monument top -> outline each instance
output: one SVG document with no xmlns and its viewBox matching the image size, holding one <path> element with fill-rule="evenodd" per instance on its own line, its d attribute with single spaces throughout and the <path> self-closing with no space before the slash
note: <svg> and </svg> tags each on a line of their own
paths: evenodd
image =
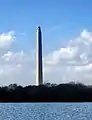
<svg viewBox="0 0 92 120">
<path fill-rule="evenodd" d="M 38 30 L 41 31 L 41 27 L 39 26 L 38 25 Z"/>
</svg>

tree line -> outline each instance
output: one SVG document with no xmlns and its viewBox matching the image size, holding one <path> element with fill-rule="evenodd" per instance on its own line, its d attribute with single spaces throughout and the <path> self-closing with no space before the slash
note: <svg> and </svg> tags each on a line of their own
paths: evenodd
<svg viewBox="0 0 92 120">
<path fill-rule="evenodd" d="M 74 84 L 76 83 L 72 83 L 60 84 L 59 85 L 55 84 L 46 83 L 43 85 L 36 86 L 32 85 L 26 86 L 24 87 L 20 85 L 15 84 L 11 84 L 8 86 L 4 86 L 0 87 L 0 102 L 92 102 L 92 88 L 91 84 L 89 87 L 89 85 L 87 86 L 80 83 Z"/>
</svg>

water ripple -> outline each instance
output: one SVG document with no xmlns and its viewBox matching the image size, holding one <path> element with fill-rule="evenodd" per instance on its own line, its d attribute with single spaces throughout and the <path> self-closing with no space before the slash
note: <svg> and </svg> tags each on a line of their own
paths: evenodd
<svg viewBox="0 0 92 120">
<path fill-rule="evenodd" d="M 92 120 L 92 104 L 90 103 L 0 103 L 0 120 Z"/>
</svg>

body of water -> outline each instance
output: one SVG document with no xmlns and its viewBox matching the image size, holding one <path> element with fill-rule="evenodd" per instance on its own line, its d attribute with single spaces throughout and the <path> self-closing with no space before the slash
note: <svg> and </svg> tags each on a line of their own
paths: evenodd
<svg viewBox="0 0 92 120">
<path fill-rule="evenodd" d="M 0 120 L 92 120 L 92 104 L 90 103 L 0 103 Z"/>
</svg>

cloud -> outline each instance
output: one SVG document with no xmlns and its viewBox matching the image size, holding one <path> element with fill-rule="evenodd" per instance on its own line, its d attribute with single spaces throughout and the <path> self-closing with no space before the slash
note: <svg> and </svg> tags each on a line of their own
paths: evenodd
<svg viewBox="0 0 92 120">
<path fill-rule="evenodd" d="M 53 51 L 46 56 L 45 55 L 44 62 L 44 68 L 46 73 L 45 74 L 46 79 L 50 79 L 57 83 L 64 82 L 68 82 L 72 81 L 81 82 L 85 84 L 92 84 L 92 74 L 91 76 L 92 70 L 92 33 L 87 31 L 88 30 L 83 30 L 78 37 L 73 40 L 71 40 L 67 43 L 65 48 L 61 48 L 57 50 Z"/>
<path fill-rule="evenodd" d="M 8 32 L 0 33 L 0 56 L 1 56 L 9 50 L 15 41 L 16 39 L 15 32 L 14 31 L 10 31 Z"/>
<path fill-rule="evenodd" d="M 14 52 L 9 51 L 6 53 L 2 56 L 1 55 L 0 68 L 0 82 L 3 86 L 4 83 L 5 85 L 13 83 L 17 83 L 23 85 L 31 84 L 35 84 L 34 77 L 35 77 L 34 72 L 34 62 L 31 56 L 31 53 L 25 53 L 22 51 L 14 53 Z"/>
<path fill-rule="evenodd" d="M 5 49 L 10 47 L 10 46 L 14 41 L 16 37 L 15 36 L 15 32 L 14 31 L 10 31 L 6 33 L 1 33 L 0 36 L 0 49 L 4 48 Z"/>
<path fill-rule="evenodd" d="M 36 82 L 31 80 L 35 79 L 34 76 L 34 62 L 31 56 L 31 55 L 30 51 L 29 53 L 24 53 L 24 51 L 22 50 L 18 52 L 16 52 L 10 51 L 10 47 L 11 48 L 14 41 L 16 41 L 16 35 L 14 31 L 8 31 L 10 32 L 2 33 L 0 35 L 0 85 L 6 85 L 14 83 L 22 84 L 23 85 L 27 85 L 28 83 L 33 84 L 31 83 L 36 84 L 34 83 Z"/>
<path fill-rule="evenodd" d="M 66 45 L 65 47 L 62 47 L 58 49 L 48 53 L 48 54 L 43 56 L 43 58 L 44 80 L 45 82 L 58 83 L 66 83 L 72 81 L 85 83 L 83 84 L 92 84 L 92 33 L 87 31 L 86 29 L 82 31 L 79 36 L 72 40 L 69 40 Z M 0 85 L 5 85 L 13 83 L 21 84 L 22 85 L 35 84 L 35 62 L 34 58 L 35 58 L 32 52 L 24 52 L 23 50 L 16 52 L 10 51 L 9 49 L 14 41 L 18 39 L 15 37 L 15 33 L 11 32 L 7 32 L 9 33 L 4 33 L 0 35 L 3 36 L 8 36 L 6 37 L 2 37 L 2 40 L 0 37 L 0 41 L 2 41 L 4 42 L 4 46 L 2 47 L 0 47 L 1 51 L 0 52 L 4 54 L 0 54 Z M 5 48 L 8 48 L 7 51 L 3 52 Z"/>
</svg>

